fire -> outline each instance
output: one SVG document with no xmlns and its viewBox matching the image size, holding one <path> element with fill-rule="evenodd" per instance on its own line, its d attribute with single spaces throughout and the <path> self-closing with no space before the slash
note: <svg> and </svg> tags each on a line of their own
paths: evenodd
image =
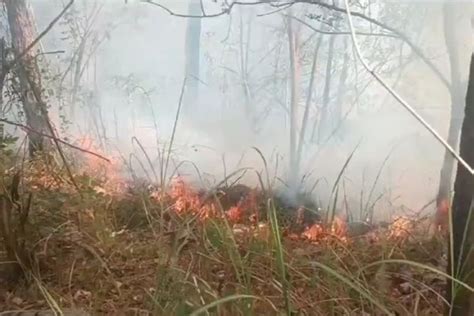
<svg viewBox="0 0 474 316">
<path fill-rule="evenodd" d="M 343 218 L 336 216 L 331 226 L 331 230 L 332 234 L 342 239 L 346 237 L 347 236 L 348 228 L 347 223 Z"/>
<path fill-rule="evenodd" d="M 402 239 L 406 239 L 411 233 L 413 229 L 413 221 L 408 218 L 409 217 L 403 216 L 402 216 L 395 218 L 395 219 L 389 227 L 388 230 L 389 234 L 388 235 L 389 238 Z"/>
<path fill-rule="evenodd" d="M 80 157 L 79 166 L 69 165 L 74 178 L 85 175 L 93 176 L 95 180 L 99 180 L 99 185 L 93 188 L 97 193 L 106 194 L 119 193 L 124 186 L 125 181 L 120 173 L 120 164 L 118 159 L 110 159 L 110 162 L 90 154 L 84 153 Z M 28 162 L 23 171 L 24 180 L 32 190 L 40 191 L 41 190 L 54 190 L 69 193 L 76 192 L 77 189 L 70 180 L 70 174 L 65 174 L 64 169 L 56 168 L 41 156 L 40 156 Z M 91 138 L 85 137 L 77 142 L 80 147 L 99 154 L 103 156 L 107 156 L 95 145 Z"/>
<path fill-rule="evenodd" d="M 227 213 L 228 219 L 232 222 L 238 222 L 242 219 L 243 215 L 243 210 L 241 206 L 234 206 L 230 208 Z"/>
<path fill-rule="evenodd" d="M 169 192 L 169 197 L 174 201 L 173 206 L 174 211 L 178 214 L 183 214 L 187 212 L 195 214 L 199 214 L 199 218 L 204 219 L 210 217 L 214 212 L 213 208 L 208 205 L 203 205 L 202 200 L 200 196 L 197 191 L 186 185 L 183 179 L 179 176 L 174 178 L 171 184 Z"/>
<path fill-rule="evenodd" d="M 325 226 L 319 223 L 315 223 L 302 233 L 302 237 L 309 240 L 309 241 L 318 243 L 321 242 L 329 242 L 329 237 L 335 237 L 343 242 L 347 241 L 348 232 L 348 228 L 346 220 L 341 217 L 336 216 L 330 226 Z"/>
<path fill-rule="evenodd" d="M 449 220 L 449 213 L 450 207 L 448 199 L 444 199 L 438 203 L 434 222 L 435 226 L 438 231 L 445 232 L 448 230 Z"/>
<path fill-rule="evenodd" d="M 182 178 L 177 176 L 171 183 L 171 188 L 169 194 L 172 199 L 174 199 L 174 203 L 173 207 L 175 211 L 179 214 L 181 214 L 188 210 L 194 210 L 198 208 L 200 202 L 197 193 L 192 190 L 186 186 Z"/>
<path fill-rule="evenodd" d="M 169 197 L 173 202 L 173 209 L 178 214 L 191 213 L 199 216 L 202 221 L 209 218 L 218 218 L 224 215 L 231 224 L 241 223 L 249 220 L 254 223 L 258 222 L 258 192 L 255 190 L 250 190 L 249 193 L 241 197 L 235 204 L 229 205 L 222 205 L 221 201 L 216 201 L 213 196 L 207 196 L 194 189 L 190 186 L 186 184 L 182 177 L 179 176 L 174 178 L 170 185 L 170 189 L 167 193 Z M 220 211 L 220 207 L 223 207 L 224 214 Z M 218 197 L 220 200 L 222 197 Z"/>
<path fill-rule="evenodd" d="M 261 194 L 257 189 L 252 189 L 244 185 L 238 185 L 220 190 L 216 201 L 215 196 L 204 194 L 190 185 L 180 176 L 176 176 L 172 180 L 168 189 L 163 192 L 160 188 L 148 193 L 150 198 L 156 202 L 165 202 L 177 215 L 191 214 L 196 216 L 201 222 L 211 218 L 220 218 L 224 217 L 232 224 L 251 224 L 256 227 L 259 222 L 260 203 L 262 199 Z M 109 162 L 93 155 L 83 154 L 80 167 L 75 169 L 75 176 L 87 175 L 92 176 L 100 182 L 93 188 L 96 193 L 118 196 L 124 192 L 126 181 L 120 172 L 121 164 L 118 158 L 111 158 Z M 330 242 L 336 239 L 346 243 L 351 233 L 346 219 L 337 215 L 332 222 L 327 224 L 313 222 L 302 234 L 290 234 L 291 238 L 305 239 L 313 243 Z M 63 176 L 53 173 L 44 162 L 39 160 L 31 163 L 25 172 L 25 179 L 33 190 L 49 189 L 53 190 L 72 191 L 76 189 Z M 394 219 L 385 231 L 388 238 L 399 239 L 403 240 L 409 237 L 414 228 L 414 221 L 407 217 L 402 216 Z M 447 200 L 443 200 L 438 206 L 435 221 L 436 227 L 442 230 L 447 228 L 449 209 L 449 204 Z M 81 147 L 105 156 L 91 138 L 85 137 L 79 141 Z M 304 221 L 304 208 L 300 206 L 295 215 L 296 225 L 302 225 Z M 368 232 L 367 237 L 374 242 L 380 238 L 380 234 L 373 232 Z M 87 217 L 94 220 L 94 213 L 85 211 Z"/>
<path fill-rule="evenodd" d="M 318 242 L 324 239 L 326 234 L 325 235 L 325 230 L 321 224 L 314 224 L 302 233 L 302 236 L 307 239 L 314 242 Z"/>
<path fill-rule="evenodd" d="M 227 212 L 227 216 L 229 220 L 234 223 L 242 222 L 249 219 L 252 223 L 256 224 L 259 219 L 258 198 L 258 194 L 256 190 L 252 190 L 246 195 L 240 199 L 236 206 L 232 206 Z"/>
<path fill-rule="evenodd" d="M 125 186 L 125 180 L 121 173 L 121 163 L 118 157 L 108 157 L 110 161 L 106 161 L 96 156 L 85 154 L 82 161 L 81 165 L 78 170 L 78 173 L 83 175 L 85 174 L 92 175 L 101 182 L 101 185 L 93 188 L 97 193 L 108 194 L 119 194 L 123 193 Z M 83 148 L 104 156 L 109 156 L 102 151 L 95 143 L 91 137 L 83 137 L 78 141 L 82 149 Z"/>
</svg>

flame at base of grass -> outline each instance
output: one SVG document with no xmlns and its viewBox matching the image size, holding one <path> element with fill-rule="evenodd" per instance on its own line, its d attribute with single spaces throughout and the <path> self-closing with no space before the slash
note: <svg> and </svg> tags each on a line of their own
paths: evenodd
<svg viewBox="0 0 474 316">
<path fill-rule="evenodd" d="M 392 239 L 405 240 L 411 236 L 414 228 L 414 221 L 411 219 L 405 216 L 400 216 L 395 218 L 388 228 L 388 237 Z"/>
<path fill-rule="evenodd" d="M 449 201 L 448 199 L 444 199 L 438 203 L 435 216 L 434 224 L 437 231 L 443 233 L 447 233 L 447 232 L 449 228 L 449 216 L 450 206 Z"/>
<path fill-rule="evenodd" d="M 347 223 L 342 217 L 336 216 L 330 226 L 324 225 L 321 223 L 316 223 L 311 226 L 302 233 L 301 237 L 310 241 L 314 243 L 327 242 L 331 239 L 335 238 L 340 241 L 344 243 L 348 241 L 348 228 Z"/>
<path fill-rule="evenodd" d="M 225 217 L 232 224 L 245 222 L 247 220 L 255 224 L 258 220 L 258 194 L 255 190 L 251 190 L 236 203 L 232 205 L 222 205 L 220 198 L 210 194 L 205 194 L 193 188 L 184 181 L 182 177 L 177 176 L 171 181 L 169 190 L 164 195 L 158 192 L 153 194 L 156 200 L 166 198 L 172 201 L 172 207 L 175 212 L 180 215 L 187 214 L 197 215 L 200 220 L 204 220 L 212 218 L 220 218 Z"/>
<path fill-rule="evenodd" d="M 83 137 L 78 142 L 81 147 L 101 155 L 108 157 L 109 162 L 92 155 L 84 155 L 81 160 L 77 169 L 77 175 L 82 176 L 86 175 L 94 178 L 99 183 L 94 188 L 95 192 L 109 195 L 121 195 L 125 190 L 126 184 L 126 180 L 121 171 L 122 169 L 122 165 L 121 161 L 118 157 L 118 155 L 112 156 L 105 153 L 95 143 L 90 137 Z"/>
<path fill-rule="evenodd" d="M 172 207 L 174 211 L 178 214 L 182 215 L 186 213 L 190 213 L 198 216 L 202 220 L 212 217 L 217 215 L 215 209 L 213 205 L 202 203 L 204 202 L 198 191 L 194 190 L 190 186 L 186 185 L 183 179 L 178 176 L 172 180 L 168 196 L 172 199 L 173 203 Z"/>
</svg>

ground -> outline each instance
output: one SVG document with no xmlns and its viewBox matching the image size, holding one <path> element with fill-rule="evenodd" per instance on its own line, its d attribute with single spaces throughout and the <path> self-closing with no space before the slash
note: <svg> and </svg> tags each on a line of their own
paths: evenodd
<svg viewBox="0 0 474 316">
<path fill-rule="evenodd" d="M 308 216 L 302 208 L 289 208 L 268 190 L 241 185 L 205 191 L 195 189 L 178 177 L 167 186 L 145 181 L 122 181 L 89 165 L 84 169 L 75 166 L 73 183 L 64 169 L 53 171 L 42 160 L 23 166 L 20 204 L 31 197 L 25 247 L 33 260 L 24 278 L 12 281 L 7 274 L 8 261 L 0 267 L 0 310 L 80 307 L 95 315 L 343 315 L 440 315 L 444 307 L 444 276 L 446 263 L 443 238 L 435 234 L 428 234 L 429 221 L 409 218 L 399 218 L 384 226 L 348 223 L 336 216 L 333 220 L 323 221 L 324 215 Z M 6 173 L 13 174 L 14 168 Z"/>
</svg>

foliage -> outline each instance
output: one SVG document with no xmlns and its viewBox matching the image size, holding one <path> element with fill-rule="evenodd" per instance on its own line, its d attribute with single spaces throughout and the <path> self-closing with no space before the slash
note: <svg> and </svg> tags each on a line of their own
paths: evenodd
<svg viewBox="0 0 474 316">
<path fill-rule="evenodd" d="M 53 186 L 50 178 L 32 177 L 40 174 L 44 165 L 37 161 L 25 168 L 25 185 L 35 193 L 34 205 L 30 217 L 31 226 L 35 228 L 28 237 L 34 246 L 33 255 L 40 264 L 40 270 L 34 273 L 38 281 L 35 289 L 47 289 L 51 296 L 61 307 L 80 306 L 99 314 L 138 310 L 159 315 L 190 315 L 196 313 L 227 315 L 245 314 L 249 315 L 270 314 L 356 314 L 365 315 L 388 311 L 407 315 L 441 311 L 443 302 L 438 299 L 445 281 L 436 273 L 445 263 L 438 260 L 443 252 L 442 243 L 435 239 L 427 240 L 424 232 L 410 231 L 411 236 L 401 232 L 393 239 L 389 233 L 390 228 L 375 230 L 357 238 L 343 236 L 345 230 L 331 228 L 325 233 L 325 224 L 320 224 L 322 235 L 301 234 L 282 222 L 285 205 L 269 201 L 268 208 L 269 221 L 233 223 L 225 215 L 231 207 L 218 211 L 214 216 L 199 219 L 188 209 L 188 213 L 175 211 L 178 196 L 164 192 L 159 192 L 160 188 L 144 184 L 130 183 L 124 192 L 109 192 L 104 181 L 84 172 L 75 173 L 81 195 L 74 189 L 60 169 L 53 169 L 51 175 L 57 186 Z M 44 305 L 21 286 L 9 288 L 13 296 L 0 298 L 2 304 L 11 308 Z M 417 266 L 402 264 L 403 260 L 418 262 Z M 400 263 L 377 263 L 388 259 L 394 260 Z"/>
</svg>

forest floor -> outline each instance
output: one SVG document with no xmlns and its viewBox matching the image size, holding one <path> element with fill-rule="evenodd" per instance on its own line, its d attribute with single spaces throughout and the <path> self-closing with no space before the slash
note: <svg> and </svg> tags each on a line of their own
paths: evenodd
<svg viewBox="0 0 474 316">
<path fill-rule="evenodd" d="M 10 282 L 4 268 L 9 263 L 0 266 L 0 310 L 80 307 L 95 315 L 392 315 L 440 315 L 444 307 L 444 277 L 439 271 L 445 271 L 444 245 L 442 238 L 428 233 L 428 220 L 399 218 L 384 226 L 358 227 L 337 217 L 330 221 L 321 221 L 321 216 L 310 216 L 303 208 L 290 210 L 269 192 L 236 185 L 217 191 L 202 192 L 194 189 L 178 178 L 167 187 L 122 182 L 91 167 L 73 169 L 74 184 L 64 170 L 54 171 L 38 160 L 23 166 L 20 203 L 26 204 L 31 195 L 25 238 L 27 251 L 34 260 L 23 281 Z"/>
</svg>

